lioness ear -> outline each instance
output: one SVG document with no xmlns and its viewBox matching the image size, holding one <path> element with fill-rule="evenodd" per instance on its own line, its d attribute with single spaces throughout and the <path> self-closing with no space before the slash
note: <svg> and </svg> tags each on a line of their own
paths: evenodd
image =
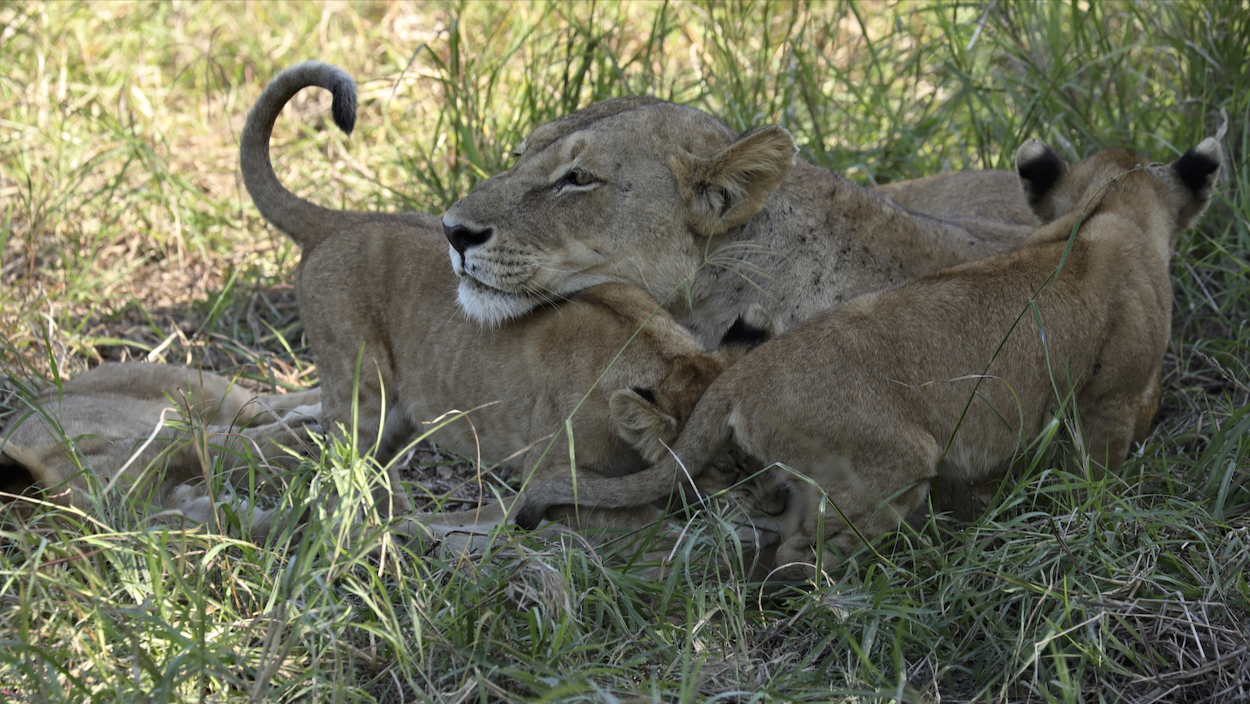
<svg viewBox="0 0 1250 704">
<path fill-rule="evenodd" d="M 1068 169 L 1068 164 L 1044 143 L 1036 139 L 1028 139 L 1016 152 L 1016 167 L 1022 189 L 1033 212 L 1045 223 L 1052 221 L 1058 216 L 1068 212 L 1071 208 L 1066 198 L 1061 200 L 1059 191 L 1056 187 Z"/>
<path fill-rule="evenodd" d="M 735 360 L 761 344 L 781 334 L 781 322 L 770 314 L 759 304 L 751 304 L 735 321 L 722 337 L 719 347 L 730 352 L 731 359 Z"/>
<path fill-rule="evenodd" d="M 1207 208 L 1223 161 L 1222 149 L 1216 139 L 1206 138 L 1196 146 L 1190 149 L 1174 162 L 1169 167 L 1177 181 L 1184 186 L 1183 192 L 1179 194 L 1178 213 L 1178 233 L 1195 225 Z"/>
<path fill-rule="evenodd" d="M 612 422 L 617 434 L 639 452 L 646 462 L 654 464 L 667 455 L 664 443 L 670 443 L 677 437 L 678 425 L 676 418 L 663 412 L 655 402 L 654 394 L 648 389 L 619 389 L 611 394 L 609 401 Z"/>
<path fill-rule="evenodd" d="M 797 148 L 790 133 L 779 126 L 771 125 L 749 130 L 715 156 L 705 159 L 686 153 L 670 157 L 670 165 L 681 195 L 688 207 L 691 225 L 698 234 L 711 237 L 747 221 L 758 212 L 771 193 L 792 169 Z"/>
</svg>

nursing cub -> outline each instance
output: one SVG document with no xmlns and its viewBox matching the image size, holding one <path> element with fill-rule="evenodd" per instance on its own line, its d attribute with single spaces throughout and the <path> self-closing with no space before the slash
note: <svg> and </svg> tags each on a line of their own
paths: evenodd
<svg viewBox="0 0 1250 704">
<path fill-rule="evenodd" d="M 1142 406 L 1149 403 L 1170 331 L 1172 288 L 1167 265 L 1179 233 L 1196 223 L 1206 209 L 1223 156 L 1217 142 L 1209 138 L 1167 166 L 1123 150 L 1106 150 L 1070 166 L 1036 139 L 1017 151 L 1017 172 L 1031 208 L 1045 222 L 1019 250 L 922 276 L 895 288 L 860 296 L 768 342 L 733 366 L 706 391 L 674 447 L 674 455 L 649 470 L 616 480 L 581 482 L 579 500 L 583 505 L 626 506 L 665 497 L 686 472 L 697 479 L 708 458 L 731 441 L 760 461 L 782 463 L 796 474 L 775 468 L 770 478 L 792 494 L 784 514 L 775 521 L 784 538 L 776 560 L 808 572 L 818 538 L 844 552 L 891 529 L 923 500 L 940 467 L 970 481 L 997 471 L 1059 412 L 1080 422 L 1076 453 L 1095 471 L 1115 468 L 1125 459 Z M 572 501 L 567 479 L 536 484 L 518 503 L 517 523 L 530 526 L 548 504 Z M 833 507 L 818 510 L 826 496 Z"/>
</svg>

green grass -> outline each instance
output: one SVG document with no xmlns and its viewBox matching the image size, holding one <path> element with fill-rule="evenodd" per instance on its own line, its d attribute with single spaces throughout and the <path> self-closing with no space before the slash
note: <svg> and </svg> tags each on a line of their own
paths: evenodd
<svg viewBox="0 0 1250 704">
<path fill-rule="evenodd" d="M 856 553 L 816 588 L 773 591 L 712 567 L 708 555 L 735 555 L 716 514 L 690 523 L 664 579 L 648 580 L 626 562 L 511 533 L 484 554 L 462 557 L 428 544 L 397 550 L 382 531 L 351 541 L 330 515 L 263 543 L 165 527 L 106 497 L 89 513 L 9 503 L 0 534 L 0 701 L 705 701 L 1234 701 L 1250 699 L 1250 324 L 1250 69 L 1250 11 L 1243 2 L 965 4 L 928 2 L 581 4 L 0 3 L 0 366 L 0 416 L 13 411 L 19 386 L 78 372 L 101 360 L 153 357 L 247 376 L 258 384 L 297 388 L 316 382 L 290 285 L 299 250 L 260 220 L 237 177 L 237 132 L 262 85 L 285 66 L 313 57 L 343 66 L 361 89 L 358 130 L 349 140 L 328 125 L 325 96 L 300 96 L 276 127 L 274 163 L 294 191 L 329 206 L 438 211 L 508 163 L 507 153 L 532 126 L 605 97 L 645 92 L 707 109 L 735 128 L 778 122 L 794 132 L 806 158 L 869 185 L 961 168 L 1005 168 L 1025 137 L 1041 137 L 1070 159 L 1105 146 L 1130 146 L 1167 161 L 1227 122 L 1228 179 L 1202 226 L 1182 239 L 1174 266 L 1176 309 L 1158 424 L 1131 462 L 1095 484 L 1053 468 L 1043 447 L 1025 457 L 1026 470 L 1004 483 L 982 517 L 962 523 L 943 516 Z M 329 509 L 313 498 L 319 482 L 359 492 L 370 473 L 357 461 L 299 469 L 281 501 L 318 512 L 356 510 L 363 499 Z"/>
</svg>

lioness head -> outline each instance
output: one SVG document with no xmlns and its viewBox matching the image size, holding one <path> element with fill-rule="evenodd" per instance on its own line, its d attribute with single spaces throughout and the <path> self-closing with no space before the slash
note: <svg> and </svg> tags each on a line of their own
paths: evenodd
<svg viewBox="0 0 1250 704">
<path fill-rule="evenodd" d="M 606 281 L 640 282 L 659 300 L 665 300 L 703 261 L 704 251 L 697 238 L 718 235 L 745 222 L 757 213 L 793 166 L 796 148 L 790 134 L 778 126 L 762 127 L 738 134 L 699 110 L 642 96 L 608 100 L 536 128 L 515 151 L 515 166 L 483 182 L 446 212 L 443 221 L 453 267 L 460 279 L 458 297 L 466 313 L 481 322 L 493 324 L 522 315 L 542 303 Z"/>
</svg>

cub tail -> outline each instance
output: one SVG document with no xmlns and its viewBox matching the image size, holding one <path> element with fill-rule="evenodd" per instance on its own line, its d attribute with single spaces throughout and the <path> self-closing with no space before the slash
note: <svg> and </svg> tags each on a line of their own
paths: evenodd
<svg viewBox="0 0 1250 704">
<path fill-rule="evenodd" d="M 333 233 L 343 230 L 356 214 L 321 207 L 295 195 L 279 182 L 270 160 L 269 143 L 276 118 L 286 104 L 297 92 L 306 87 L 315 86 L 329 90 L 333 96 L 332 115 L 336 125 L 350 136 L 355 124 L 356 91 L 353 79 L 338 67 L 315 61 L 308 61 L 288 68 L 276 76 L 263 91 L 248 115 L 240 143 L 240 161 L 245 185 L 257 208 L 269 222 L 292 238 L 306 253 Z"/>
<path fill-rule="evenodd" d="M 541 525 L 549 508 L 560 505 L 578 505 L 583 507 L 624 508 L 639 506 L 666 499 L 687 479 L 692 481 L 698 478 L 715 452 L 727 443 L 733 435 L 727 420 L 734 403 L 711 388 L 700 400 L 670 453 L 653 466 L 638 472 L 617 477 L 605 477 L 590 471 L 574 479 L 570 473 L 542 478 L 534 477 L 517 498 L 510 517 L 522 528 L 531 530 Z M 619 410 L 613 407 L 614 423 L 620 425 L 621 419 L 615 417 Z"/>
</svg>

